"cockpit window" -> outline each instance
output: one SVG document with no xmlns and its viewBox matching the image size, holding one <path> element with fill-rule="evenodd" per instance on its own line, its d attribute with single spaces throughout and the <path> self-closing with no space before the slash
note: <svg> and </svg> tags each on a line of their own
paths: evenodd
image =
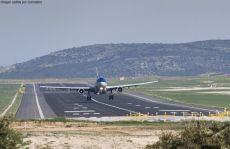
<svg viewBox="0 0 230 149">
<path fill-rule="evenodd" d="M 100 82 L 105 82 L 107 81 L 103 78 L 101 77 L 97 79 L 97 83 Z"/>
</svg>

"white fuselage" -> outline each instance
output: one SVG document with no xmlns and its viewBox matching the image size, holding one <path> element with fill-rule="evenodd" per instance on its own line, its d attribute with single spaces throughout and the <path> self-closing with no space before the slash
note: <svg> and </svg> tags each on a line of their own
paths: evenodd
<svg viewBox="0 0 230 149">
<path fill-rule="evenodd" d="M 106 82 L 96 82 L 95 85 L 95 93 L 98 94 L 102 94 L 106 93 L 107 89 L 106 90 L 107 84 Z"/>
</svg>

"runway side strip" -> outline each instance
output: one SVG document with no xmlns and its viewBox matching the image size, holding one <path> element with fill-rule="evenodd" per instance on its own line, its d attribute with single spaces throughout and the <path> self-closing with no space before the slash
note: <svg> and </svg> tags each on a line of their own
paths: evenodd
<svg viewBox="0 0 230 149">
<path fill-rule="evenodd" d="M 44 119 L 44 115 L 42 111 L 39 103 L 37 94 L 34 82 L 33 84 L 34 90 L 36 102 L 38 108 L 39 114 L 41 119 Z"/>
<path fill-rule="evenodd" d="M 2 114 L 0 114 L 0 117 L 3 117 L 12 106 L 14 103 L 18 95 L 18 92 L 17 92 L 14 97 L 10 105 L 4 110 Z"/>
</svg>

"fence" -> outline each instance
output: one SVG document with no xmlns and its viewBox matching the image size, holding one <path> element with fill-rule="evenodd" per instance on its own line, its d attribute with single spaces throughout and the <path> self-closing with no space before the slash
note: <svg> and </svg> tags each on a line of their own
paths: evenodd
<svg viewBox="0 0 230 149">
<path fill-rule="evenodd" d="M 225 111 L 219 112 L 218 111 L 214 113 L 208 112 L 210 113 L 205 114 L 201 112 L 181 112 L 183 113 L 179 115 L 178 116 L 176 112 L 171 112 L 169 113 L 165 112 L 162 114 L 158 114 L 158 112 L 154 113 L 156 114 L 152 114 L 146 113 L 147 114 L 139 113 L 135 114 L 131 113 L 126 115 L 130 120 L 139 121 L 143 121 L 152 119 L 157 118 L 167 119 L 168 118 L 175 118 L 179 116 L 183 118 L 189 117 L 192 118 L 209 117 L 212 118 L 230 118 L 230 111 L 227 111 L 226 107 L 224 110 Z"/>
</svg>

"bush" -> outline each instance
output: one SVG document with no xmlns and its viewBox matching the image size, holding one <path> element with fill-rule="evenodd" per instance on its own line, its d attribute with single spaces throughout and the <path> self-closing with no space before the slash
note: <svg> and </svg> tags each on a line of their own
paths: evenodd
<svg viewBox="0 0 230 149">
<path fill-rule="evenodd" d="M 154 144 L 146 146 L 146 149 L 215 149 L 226 148 L 230 148 L 230 127 L 229 123 L 208 122 L 201 122 L 197 121 L 199 122 L 194 122 L 188 126 L 182 131 L 177 134 L 167 133 L 163 133 L 161 137 L 160 135 L 159 141 Z"/>
<path fill-rule="evenodd" d="M 21 146 L 23 142 L 22 137 L 22 135 L 9 127 L 10 123 L 11 125 L 12 120 L 13 119 L 8 117 L 4 117 L 0 119 L 0 149 L 16 149 L 20 147 Z"/>
</svg>

